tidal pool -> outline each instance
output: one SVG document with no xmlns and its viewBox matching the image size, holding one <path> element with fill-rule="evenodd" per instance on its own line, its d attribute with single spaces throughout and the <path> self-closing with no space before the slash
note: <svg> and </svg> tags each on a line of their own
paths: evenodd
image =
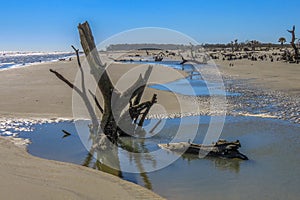
<svg viewBox="0 0 300 200">
<path fill-rule="evenodd" d="M 121 172 L 117 175 L 124 179 L 143 186 L 169 199 L 292 199 L 298 199 L 299 195 L 300 175 L 300 125 L 273 119 L 246 117 L 235 117 L 227 116 L 221 137 L 228 140 L 234 140 L 239 139 L 242 145 L 240 151 L 249 157 L 250 161 L 231 160 L 216 158 L 201 158 L 185 155 L 163 169 L 148 173 L 131 173 Z M 31 139 L 32 143 L 28 147 L 29 153 L 42 158 L 67 162 L 88 166 L 97 169 L 96 160 L 88 156 L 89 152 L 82 143 L 77 131 L 80 127 L 76 129 L 74 122 L 62 122 L 33 125 L 34 132 L 20 132 L 20 137 Z M 143 146 L 150 151 L 157 149 L 157 144 L 169 141 L 175 134 L 182 119 L 167 119 L 158 133 L 144 140 L 137 139 L 138 143 L 142 142 Z M 208 128 L 211 117 L 207 116 L 189 117 L 184 122 L 185 130 L 199 125 L 194 143 L 201 143 Z M 133 158 L 131 162 L 123 163 L 126 154 L 119 151 L 121 169 L 129 165 L 139 165 L 138 169 L 147 164 L 146 161 Z M 63 138 L 62 128 L 73 134 L 69 137 Z M 89 122 L 83 121 L 79 123 L 83 131 Z M 189 138 L 189 131 L 183 139 Z M 88 141 L 88 132 L 79 134 L 85 134 Z M 171 152 L 165 155 L 173 156 Z"/>
</svg>

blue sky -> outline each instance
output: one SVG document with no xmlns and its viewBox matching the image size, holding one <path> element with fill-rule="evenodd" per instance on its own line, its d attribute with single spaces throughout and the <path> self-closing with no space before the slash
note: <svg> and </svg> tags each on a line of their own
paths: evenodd
<svg viewBox="0 0 300 200">
<path fill-rule="evenodd" d="M 79 40 L 76 26 L 85 20 L 90 21 L 97 43 L 115 34 L 130 29 L 144 27 L 159 27 L 173 29 L 189 35 L 200 43 L 227 43 L 236 38 L 242 41 L 255 39 L 264 42 L 276 42 L 280 36 L 285 36 L 289 41 L 290 37 L 286 30 L 296 24 L 296 33 L 300 38 L 300 0 L 294 0 L 204 0 L 135 0 L 111 0 L 107 1 L 101 0 L 25 0 L 0 0 L 1 5 L 0 20 L 1 29 L 0 32 L 0 50 L 25 50 L 40 51 L 69 50 L 70 45 L 74 44 L 79 47 Z"/>
</svg>

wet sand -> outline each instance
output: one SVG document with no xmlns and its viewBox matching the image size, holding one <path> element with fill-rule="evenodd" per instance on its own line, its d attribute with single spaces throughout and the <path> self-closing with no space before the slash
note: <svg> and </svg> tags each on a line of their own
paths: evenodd
<svg viewBox="0 0 300 200">
<path fill-rule="evenodd" d="M 227 61 L 215 60 L 216 64 L 218 64 L 221 71 L 223 73 L 226 75 L 230 75 L 230 78 L 247 80 L 247 82 L 263 89 L 286 93 L 289 95 L 295 95 L 300 96 L 300 64 L 292 64 L 281 61 L 276 61 L 272 62 L 268 61 L 254 61 L 243 59 L 244 60 Z M 229 62 L 235 65 L 233 66 L 229 66 Z"/>
<path fill-rule="evenodd" d="M 300 123 L 300 64 L 293 64 L 280 61 L 276 61 L 272 62 L 268 61 L 254 61 L 243 59 L 244 60 L 225 61 L 219 60 L 215 60 L 224 78 L 224 82 L 227 89 L 234 92 L 242 93 L 243 95 L 235 97 L 228 97 L 228 113 L 235 115 L 237 114 L 245 116 L 271 117 L 279 119 L 288 120 L 295 123 Z M 229 66 L 229 62 L 233 64 L 233 66 Z"/>
</svg>

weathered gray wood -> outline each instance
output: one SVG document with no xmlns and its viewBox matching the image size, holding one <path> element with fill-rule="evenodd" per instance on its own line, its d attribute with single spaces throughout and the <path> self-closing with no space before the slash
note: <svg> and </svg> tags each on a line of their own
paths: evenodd
<svg viewBox="0 0 300 200">
<path fill-rule="evenodd" d="M 104 111 L 97 98 L 96 95 L 91 92 L 91 90 L 89 90 L 90 95 L 92 96 L 95 102 L 97 107 L 102 114 L 103 114 Z"/>
<path fill-rule="evenodd" d="M 144 76 L 140 75 L 136 82 L 122 94 L 115 89 L 105 68 L 106 66 L 101 62 L 98 51 L 96 47 L 92 33 L 89 24 L 86 22 L 82 24 L 79 24 L 78 28 L 83 49 L 87 58 L 87 60 L 91 69 L 91 73 L 96 81 L 104 99 L 104 103 L 103 114 L 101 122 L 101 127 L 104 133 L 110 133 L 112 138 L 117 138 L 119 132 L 123 130 L 118 128 L 119 122 L 125 124 L 127 130 L 133 130 L 136 126 L 131 124 L 128 118 L 133 117 L 129 114 L 134 107 L 140 105 L 141 98 L 143 94 L 148 80 L 152 71 L 153 66 L 149 66 Z M 143 114 L 141 119 L 138 125 L 142 126 L 145 118 L 151 107 L 157 100 L 153 101 L 147 102 L 147 109 Z M 130 102 L 129 108 L 125 112 L 124 118 L 121 116 L 121 112 L 127 107 Z M 117 115 L 120 118 L 116 119 L 113 114 Z M 112 108 L 112 107 L 114 107 L 114 114 Z M 133 98 L 135 100 L 132 102 Z M 139 115 L 142 113 L 138 113 Z M 155 97 L 156 100 L 156 94 Z"/>
<path fill-rule="evenodd" d="M 97 83 L 98 87 L 103 95 L 104 103 L 103 113 L 101 121 L 101 127 L 104 133 L 109 134 L 111 139 L 115 141 L 117 138 L 117 125 L 114 119 L 112 111 L 111 103 L 112 95 L 114 91 L 114 87 L 105 68 L 105 66 L 101 61 L 98 51 L 96 47 L 92 33 L 88 22 L 82 23 L 84 24 L 79 24 L 78 28 L 82 47 L 87 58 L 87 60 L 91 69 L 91 73 Z"/>
<path fill-rule="evenodd" d="M 239 141 L 233 142 L 228 142 L 225 140 L 219 140 L 217 143 L 210 145 L 195 144 L 187 142 L 174 143 L 166 144 L 160 144 L 158 145 L 160 148 L 174 152 L 182 153 L 186 153 L 200 155 L 219 157 L 226 158 L 238 158 L 244 160 L 248 160 L 247 156 L 244 155 L 237 150 L 241 147 L 241 146 Z"/>
<path fill-rule="evenodd" d="M 88 22 L 86 22 L 78 25 L 81 44 L 90 67 L 90 71 L 95 80 L 104 100 L 104 107 L 101 106 L 95 94 L 89 91 L 93 98 L 99 110 L 102 114 L 101 123 L 99 124 L 96 113 L 86 93 L 84 74 L 79 57 L 79 50 L 72 46 L 77 56 L 78 65 L 81 75 L 81 88 L 80 88 L 69 81 L 62 75 L 60 73 L 50 69 L 50 72 L 54 73 L 57 77 L 78 93 L 84 102 L 92 121 L 92 131 L 96 134 L 103 131 L 112 142 L 116 142 L 119 135 L 123 135 L 123 127 L 125 126 L 127 131 L 135 133 L 136 125 L 132 123 L 133 119 L 130 113 L 138 107 L 144 107 L 140 109 L 136 116 L 142 115 L 142 119 L 138 125 L 142 126 L 145 118 L 151 107 L 156 101 L 148 101 L 140 104 L 140 102 L 153 67 L 149 66 L 144 76 L 140 75 L 136 82 L 123 93 L 121 94 L 114 86 L 106 70 L 106 66 L 102 63 Z M 121 117 L 121 112 L 125 110 L 125 114 Z M 119 127 L 120 124 L 124 124 L 122 128 Z M 102 131 L 100 131 L 99 126 L 100 124 Z"/>
<path fill-rule="evenodd" d="M 136 82 L 124 92 L 119 96 L 117 104 L 115 103 L 114 102 L 115 113 L 118 117 L 119 115 L 121 117 L 117 120 L 119 125 L 124 129 L 124 128 L 132 134 L 137 131 L 135 130 L 137 126 L 133 125 L 132 126 L 132 121 L 137 124 L 138 117 L 143 114 L 142 113 L 145 109 L 149 108 L 149 111 L 152 106 L 151 101 L 140 103 L 141 101 L 142 96 L 147 85 L 146 85 L 150 77 L 153 67 L 154 66 L 149 66 L 144 76 L 140 75 Z M 128 105 L 128 101 L 129 103 L 129 109 L 125 110 L 121 116 L 121 112 L 125 109 L 123 108 Z M 139 126 L 143 126 L 143 122 L 142 122 L 137 125 Z"/>
</svg>

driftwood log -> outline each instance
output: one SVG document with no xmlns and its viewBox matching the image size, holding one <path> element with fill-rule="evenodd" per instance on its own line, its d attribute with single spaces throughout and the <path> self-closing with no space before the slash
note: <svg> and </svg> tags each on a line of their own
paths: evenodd
<svg viewBox="0 0 300 200">
<path fill-rule="evenodd" d="M 163 149 L 177 153 L 182 153 L 198 155 L 210 156 L 214 157 L 227 158 L 238 158 L 244 160 L 248 160 L 247 156 L 244 155 L 237 150 L 242 146 L 238 140 L 234 142 L 229 142 L 225 140 L 219 140 L 217 143 L 210 145 L 195 144 L 187 142 L 173 143 L 163 144 L 159 144 L 158 146 Z"/>
</svg>

